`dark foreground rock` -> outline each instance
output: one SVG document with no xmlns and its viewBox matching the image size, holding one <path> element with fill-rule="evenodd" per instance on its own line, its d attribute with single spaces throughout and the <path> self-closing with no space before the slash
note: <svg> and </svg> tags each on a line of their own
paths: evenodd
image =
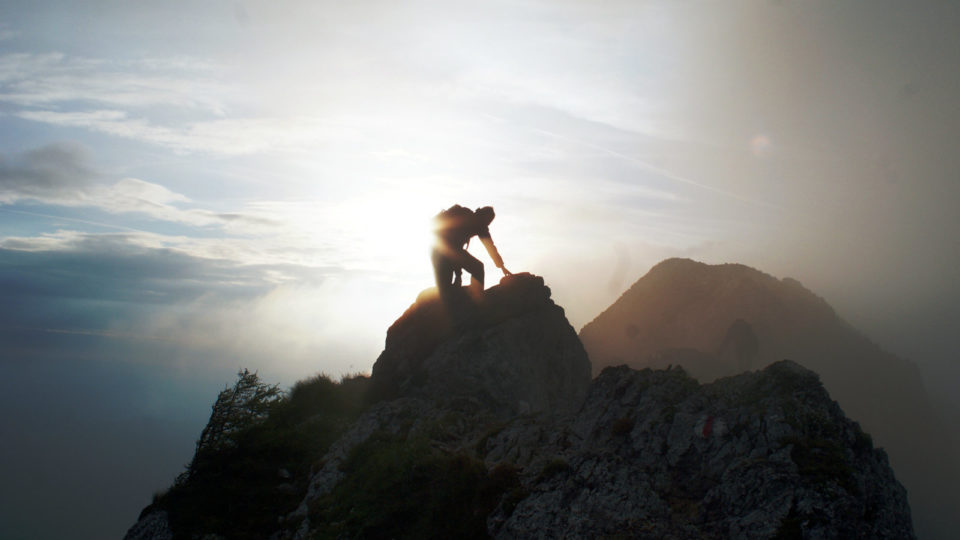
<svg viewBox="0 0 960 540">
<path fill-rule="evenodd" d="M 173 540 L 173 535 L 170 529 L 168 514 L 165 511 L 148 507 L 142 513 L 137 523 L 124 535 L 124 540 Z"/>
<path fill-rule="evenodd" d="M 570 326 L 538 277 L 526 275 L 505 280 L 478 304 L 460 296 L 445 303 L 425 295 L 392 326 L 371 380 L 376 400 L 323 453 L 310 472 L 298 506 L 278 519 L 274 539 L 341 538 L 746 538 L 914 538 L 904 487 L 896 481 L 885 454 L 830 398 L 815 373 L 786 360 L 759 371 L 700 384 L 682 369 L 636 370 L 623 366 L 606 368 L 591 384 L 586 357 Z M 210 531 L 186 531 L 199 538 Z"/>
<path fill-rule="evenodd" d="M 502 421 L 490 414 L 442 409 L 422 399 L 404 398 L 379 404 L 369 411 L 328 454 L 299 510 L 290 516 L 284 538 L 309 538 L 328 529 L 310 516 L 347 477 L 345 465 L 352 450 L 383 433 L 401 440 L 426 439 L 446 454 L 467 456 L 482 462 L 491 475 L 504 468 L 517 471 L 517 484 L 503 493 L 486 518 L 486 533 L 495 538 L 588 538 L 611 537 L 652 538 L 914 538 L 906 492 L 895 478 L 884 453 L 831 401 L 814 373 L 785 360 L 764 370 L 700 385 L 681 369 L 636 371 L 626 367 L 608 368 L 595 380 L 579 412 L 563 416 L 525 415 Z"/>
<path fill-rule="evenodd" d="M 659 538 L 909 538 L 913 535 L 905 491 L 896 481 L 883 451 L 874 449 L 869 438 L 829 398 L 814 373 L 785 360 L 760 372 L 742 375 L 701 386 L 679 369 L 659 371 L 608 368 L 596 379 L 582 409 L 558 428 L 572 444 L 567 448 L 547 448 L 536 469 L 542 471 L 526 484 L 529 494 L 510 512 L 502 508 L 488 520 L 492 534 L 500 538 L 547 536 L 596 537 L 618 535 Z M 485 446 L 492 450 L 523 442 L 523 431 L 514 435 L 508 428 L 501 439 L 494 439 Z"/>
<path fill-rule="evenodd" d="M 442 298 L 430 288 L 388 329 L 385 349 L 374 365 L 372 381 L 377 398 L 420 397 L 446 403 L 465 401 L 492 412 L 507 414 L 563 410 L 579 405 L 590 381 L 590 362 L 576 332 L 566 320 L 563 309 L 553 302 L 542 278 L 528 274 L 516 274 L 502 279 L 500 284 L 489 289 L 478 299 L 471 298 L 466 288 L 453 291 L 447 298 Z"/>
</svg>

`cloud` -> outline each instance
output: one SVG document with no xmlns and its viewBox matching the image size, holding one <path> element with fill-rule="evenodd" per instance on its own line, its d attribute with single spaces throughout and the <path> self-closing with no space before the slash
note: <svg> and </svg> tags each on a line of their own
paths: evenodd
<svg viewBox="0 0 960 540">
<path fill-rule="evenodd" d="M 317 83 L 297 77 L 285 80 L 281 89 L 264 90 L 213 62 L 190 57 L 154 57 L 136 60 L 117 60 L 71 56 L 58 52 L 46 53 L 13 53 L 0 56 L 0 102 L 16 107 L 9 114 L 23 119 L 57 126 L 76 127 L 169 148 L 181 154 L 204 153 L 231 156 L 265 152 L 269 150 L 312 152 L 322 143 L 357 135 L 349 133 L 364 119 L 340 118 L 323 105 L 329 93 L 317 88 Z"/>
<path fill-rule="evenodd" d="M 179 153 L 208 153 L 232 156 L 264 152 L 268 150 L 305 151 L 315 148 L 319 143 L 346 134 L 343 125 L 307 115 L 297 117 L 225 118 L 185 122 L 173 125 L 162 125 L 143 117 L 134 116 L 124 111 L 104 109 L 100 110 L 80 111 L 28 110 L 15 113 L 18 118 L 60 126 L 85 128 L 94 131 L 124 138 L 147 142 L 171 149 Z"/>
<path fill-rule="evenodd" d="M 58 233 L 35 238 L 5 238 L 0 241 L 0 249 L 4 250 L 6 261 L 15 263 L 10 272 L 26 277 L 36 284 L 35 276 L 54 276 L 65 289 L 45 291 L 44 295 L 61 296 L 91 295 L 90 297 L 144 301 L 160 298 L 180 299 L 183 293 L 200 288 L 214 290 L 213 284 L 230 284 L 229 288 L 267 286 L 271 283 L 263 278 L 265 265 L 246 265 L 234 260 L 198 257 L 180 250 L 147 241 L 145 237 L 158 236 L 141 233 L 121 233 L 99 234 L 62 231 Z M 10 295 L 18 295 L 17 291 L 36 290 L 30 287 L 9 290 Z M 127 286 L 127 279 L 135 280 L 137 285 Z M 118 296 L 104 296 L 105 290 Z M 286 265 L 278 264 L 276 268 L 283 269 Z M 174 296 L 169 291 L 179 291 Z"/>
<path fill-rule="evenodd" d="M 16 38 L 21 35 L 21 32 L 15 29 L 11 28 L 10 24 L 6 23 L 0 22 L 0 41 L 7 41 L 12 40 Z"/>
<path fill-rule="evenodd" d="M 364 272 L 347 272 L 339 267 L 310 267 L 280 263 L 252 265 L 233 260 L 205 258 L 161 246 L 146 246 L 138 234 L 91 234 L 63 232 L 56 236 L 0 240 L 0 292 L 6 307 L 0 314 L 0 332 L 7 344 L 0 353 L 11 354 L 16 343 L 44 348 L 43 334 L 49 337 L 49 347 L 67 347 L 71 340 L 98 340 L 123 343 L 134 354 L 159 342 L 191 351 L 206 350 L 210 359 L 246 358 L 263 364 L 269 358 L 280 372 L 306 374 L 324 364 L 331 373 L 368 369 L 382 343 L 382 333 L 411 299 L 390 282 Z"/>
<path fill-rule="evenodd" d="M 56 252 L 75 253 L 89 250 L 106 251 L 161 253 L 246 267 L 271 268 L 268 282 L 277 282 L 310 277 L 308 273 L 323 272 L 336 266 L 323 261 L 335 260 L 336 256 L 331 256 L 321 247 L 306 245 L 287 239 L 278 242 L 275 238 L 194 237 L 179 235 L 167 235 L 142 231 L 134 231 L 119 233 L 90 233 L 68 230 L 61 230 L 36 236 L 14 236 L 0 237 L 0 249 L 16 250 L 23 252 Z M 295 268 L 304 269 L 303 272 L 293 272 Z"/>
<path fill-rule="evenodd" d="M 0 56 L 0 101 L 27 107 L 35 107 L 74 102 L 119 108 L 140 108 L 152 106 L 169 106 L 189 109 L 214 115 L 224 115 L 227 99 L 234 94 L 230 87 L 215 76 L 220 72 L 214 64 L 196 59 L 180 57 L 131 60 L 111 60 L 70 56 L 59 52 L 46 53 L 13 53 Z"/>
<path fill-rule="evenodd" d="M 4 159 L 0 155 L 0 205 L 8 205 L 23 201 L 32 201 L 50 205 L 73 207 L 93 207 L 112 214 L 140 214 L 157 220 L 200 227 L 214 226 L 236 230 L 261 230 L 276 226 L 277 222 L 268 217 L 236 212 L 217 212 L 199 208 L 182 208 L 183 205 L 192 203 L 191 199 L 162 185 L 134 178 L 124 178 L 112 184 L 104 183 L 104 174 L 95 169 L 84 147 L 71 143 L 52 144 Z"/>
<path fill-rule="evenodd" d="M 78 127 L 119 137 L 142 141 L 172 149 L 180 153 L 212 153 L 226 155 L 250 154 L 272 148 L 308 148 L 315 143 L 317 132 L 332 136 L 333 130 L 322 128 L 315 119 L 302 115 L 287 117 L 265 114 L 250 116 L 242 113 L 257 101 L 249 86 L 230 81 L 223 68 L 212 62 L 189 57 L 154 57 L 135 60 L 116 60 L 70 56 L 59 52 L 46 53 L 13 53 L 0 56 L 0 102 L 15 106 L 11 114 L 19 118 L 59 126 Z"/>
<path fill-rule="evenodd" d="M 163 185 L 135 178 L 125 178 L 112 182 L 95 166 L 83 146 L 60 142 L 13 156 L 0 156 L 0 211 L 52 220 L 57 229 L 25 234 L 0 236 L 0 246 L 23 251 L 69 251 L 81 246 L 118 242 L 141 249 L 166 250 L 202 259 L 221 260 L 244 265 L 290 265 L 298 267 L 323 268 L 338 265 L 375 270 L 381 266 L 384 249 L 372 254 L 367 248 L 389 235 L 392 240 L 384 247 L 401 260 L 410 260 L 406 248 L 426 231 L 397 226 L 417 211 L 382 200 L 383 207 L 373 208 L 369 199 L 350 201 L 303 199 L 292 201 L 250 201 L 216 209 L 204 208 L 187 196 Z M 85 214 L 56 216 L 58 208 L 94 209 L 107 216 Z M 66 229 L 92 226 L 123 231 L 109 234 L 92 234 Z M 368 220 L 371 213 L 380 215 L 389 212 L 392 222 Z M 288 272 L 276 272 L 271 279 L 275 282 L 291 279 Z M 404 188 L 399 195 L 409 198 L 408 189 Z"/>
<path fill-rule="evenodd" d="M 97 174 L 92 168 L 84 149 L 79 144 L 61 143 L 47 146 L 29 151 L 12 159 L 4 159 L 0 156 L 0 202 L 12 202 L 18 198 L 40 198 L 57 197 L 66 192 L 76 191 L 96 178 Z"/>
<path fill-rule="evenodd" d="M 215 307 L 265 294 L 276 286 L 276 275 L 284 275 L 305 283 L 313 282 L 337 271 L 333 269 L 321 270 L 282 264 L 264 265 L 243 264 L 235 260 L 198 257 L 180 250 L 144 243 L 141 234 L 93 234 L 63 232 L 38 238 L 7 238 L 0 241 L 0 290 L 4 299 L 21 308 L 4 310 L 2 323 L 76 330 L 104 331 L 113 328 L 123 330 L 125 325 L 144 320 L 153 306 L 175 307 L 185 305 Z"/>
</svg>

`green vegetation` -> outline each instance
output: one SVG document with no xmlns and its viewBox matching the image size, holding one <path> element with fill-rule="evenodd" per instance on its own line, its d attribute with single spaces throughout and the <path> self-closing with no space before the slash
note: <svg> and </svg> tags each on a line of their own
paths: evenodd
<svg viewBox="0 0 960 540">
<path fill-rule="evenodd" d="M 167 510 L 176 539 L 214 534 L 233 539 L 267 538 L 278 528 L 278 519 L 292 511 L 305 495 L 311 467 L 367 407 L 368 377 L 356 376 L 336 382 L 323 375 L 298 383 L 287 393 L 260 381 L 256 373 L 241 371 L 234 386 L 223 389 L 212 408 L 211 417 L 198 442 L 195 457 L 169 490 L 156 494 L 153 504 Z M 441 451 L 432 446 L 427 435 L 410 439 L 377 433 L 353 449 L 343 466 L 346 477 L 331 493 L 315 502 L 309 514 L 318 538 L 486 538 L 486 518 L 503 498 L 508 514 L 525 495 L 516 467 L 505 463 L 488 471 L 482 462 L 466 454 Z M 446 416 L 440 423 L 454 423 L 459 419 Z"/>
<path fill-rule="evenodd" d="M 822 386 L 816 375 L 811 372 L 805 372 L 791 367 L 789 362 L 783 361 L 773 364 L 764 370 L 761 376 L 740 390 L 735 400 L 736 405 L 750 408 L 753 412 L 762 412 L 772 400 L 780 404 L 787 416 L 794 414 L 797 403 L 805 400 L 807 396 L 822 390 Z"/>
<path fill-rule="evenodd" d="M 445 452 L 431 446 L 428 440 L 422 437 L 408 439 L 383 433 L 374 435 L 353 449 L 343 467 L 346 476 L 329 494 L 317 500 L 311 508 L 310 520 L 317 527 L 316 538 L 487 538 L 486 519 L 504 493 L 513 493 L 519 486 L 517 470 L 510 466 L 499 466 L 488 472 L 482 462 L 465 454 Z"/>
<path fill-rule="evenodd" d="M 780 442 L 785 445 L 792 444 L 791 459 L 797 464 L 799 473 L 819 483 L 835 482 L 852 494 L 860 494 L 854 478 L 854 470 L 847 457 L 841 429 L 834 420 L 824 411 L 816 410 L 797 415 L 789 416 L 784 420 L 803 435 L 785 438 Z M 856 444 L 872 447 L 872 440 L 858 428 Z"/>
<path fill-rule="evenodd" d="M 854 479 L 853 469 L 846 459 L 843 445 L 834 440 L 813 437 L 801 438 L 791 437 L 784 439 L 783 444 L 792 444 L 791 459 L 797 464 L 799 473 L 819 483 L 837 482 L 844 489 L 853 494 L 858 494 L 858 489 Z"/>
<path fill-rule="evenodd" d="M 310 466 L 366 407 L 365 396 L 369 379 L 363 376 L 350 377 L 336 383 L 324 374 L 299 382 L 286 395 L 274 385 L 268 385 L 260 381 L 257 374 L 245 370 L 240 372 L 235 386 L 222 390 L 213 406 L 210 420 L 201 435 L 194 458 L 170 489 L 156 496 L 154 503 L 168 511 L 172 530 L 177 538 L 214 533 L 231 539 L 266 538 L 277 528 L 277 518 L 290 512 L 302 498 L 306 488 Z"/>
</svg>

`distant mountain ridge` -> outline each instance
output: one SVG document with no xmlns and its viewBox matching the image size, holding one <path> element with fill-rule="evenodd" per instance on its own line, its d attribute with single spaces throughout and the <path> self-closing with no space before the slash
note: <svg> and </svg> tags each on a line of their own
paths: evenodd
<svg viewBox="0 0 960 540">
<path fill-rule="evenodd" d="M 850 417 L 860 422 L 890 454 L 892 464 L 908 490 L 920 537 L 951 538 L 960 527 L 960 498 L 954 486 L 960 485 L 960 467 L 923 387 L 919 372 L 915 364 L 886 352 L 837 315 L 832 306 L 792 278 L 779 279 L 741 264 L 709 265 L 687 259 L 668 259 L 653 267 L 606 310 L 582 328 L 579 334 L 597 372 L 605 366 L 625 364 L 637 369 L 681 365 L 697 378 L 704 381 L 762 367 L 787 358 L 817 372 L 828 390 Z M 738 323 L 756 338 L 756 347 L 741 354 L 729 344 L 732 331 Z"/>
<path fill-rule="evenodd" d="M 758 367 L 783 358 L 782 350 L 795 351 L 799 348 L 819 352 L 807 337 L 829 332 L 832 337 L 838 333 L 836 325 L 845 325 L 827 303 L 790 277 L 780 280 L 752 268 L 738 264 L 708 265 L 687 259 L 668 259 L 655 266 L 631 287 L 613 304 L 581 330 L 580 337 L 590 352 L 595 372 L 607 365 L 622 363 L 647 366 L 653 356 L 665 350 L 688 348 L 710 354 L 717 354 L 729 328 L 738 319 L 747 320 L 759 337 L 760 349 L 752 367 Z M 847 335 L 846 339 L 868 341 L 860 335 Z M 725 374 L 732 374 L 736 369 L 731 365 Z"/>
<path fill-rule="evenodd" d="M 608 368 L 592 381 L 587 353 L 541 278 L 526 273 L 507 277 L 477 300 L 458 292 L 444 300 L 428 290 L 391 327 L 371 379 L 349 381 L 354 388 L 370 388 L 367 403 L 357 411 L 354 400 L 335 399 L 345 388 L 322 378 L 298 387 L 273 405 L 261 423 L 228 433 L 231 443 L 204 455 L 203 464 L 145 510 L 126 538 L 132 540 L 183 538 L 270 538 L 276 540 L 319 538 L 748 538 L 914 538 L 910 508 L 884 452 L 831 400 L 815 373 L 786 360 L 765 369 L 700 385 L 681 369 L 637 371 L 626 367 Z M 282 457 L 306 446 L 308 461 Z"/>
</svg>

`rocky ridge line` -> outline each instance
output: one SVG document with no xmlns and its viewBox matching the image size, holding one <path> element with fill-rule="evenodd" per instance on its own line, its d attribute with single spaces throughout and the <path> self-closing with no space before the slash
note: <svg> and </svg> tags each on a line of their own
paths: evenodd
<svg viewBox="0 0 960 540">
<path fill-rule="evenodd" d="M 624 366 L 607 368 L 591 383 L 589 362 L 581 344 L 540 277 L 519 274 L 490 289 L 480 303 L 461 295 L 445 301 L 426 293 L 389 329 L 385 350 L 377 361 L 372 378 L 378 401 L 359 417 L 315 466 L 299 508 L 279 519 L 274 539 L 411 534 L 405 522 L 394 523 L 390 533 L 351 520 L 358 508 L 348 508 L 331 523 L 329 507 L 357 494 L 356 480 L 369 472 L 356 463 L 377 467 L 377 459 L 412 450 L 410 466 L 398 472 L 416 474 L 416 469 L 466 474 L 479 482 L 473 504 L 455 516 L 435 515 L 429 519 L 461 521 L 481 520 L 478 535 L 499 538 L 581 537 L 692 538 L 914 538 L 910 509 L 885 455 L 827 394 L 815 373 L 786 360 L 763 369 L 702 385 L 679 368 L 637 371 Z M 412 499 L 417 513 L 430 512 L 432 491 L 418 491 L 424 480 L 444 485 L 444 479 L 428 475 L 413 483 L 401 482 L 374 506 L 374 518 L 397 500 Z M 161 515 L 142 516 L 157 531 Z M 423 515 L 407 515 L 411 527 L 423 524 Z M 127 538 L 167 538 L 146 534 Z M 370 486 L 385 484 L 376 476 Z"/>
</svg>

